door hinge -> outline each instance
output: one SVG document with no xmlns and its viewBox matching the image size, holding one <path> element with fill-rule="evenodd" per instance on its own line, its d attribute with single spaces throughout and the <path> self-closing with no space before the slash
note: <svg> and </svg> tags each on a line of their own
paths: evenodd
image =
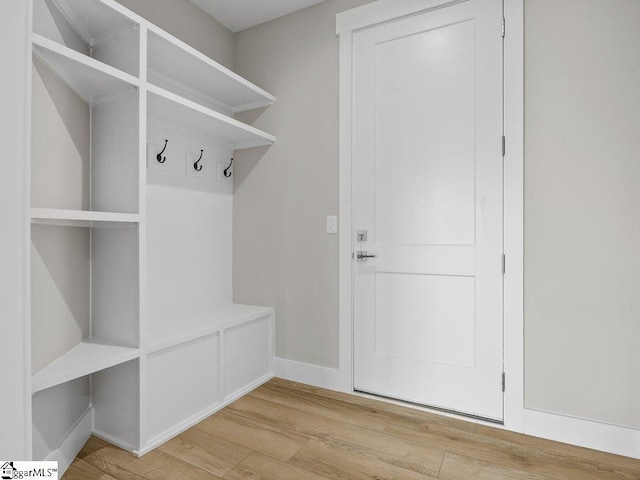
<svg viewBox="0 0 640 480">
<path fill-rule="evenodd" d="M 504 17 L 502 19 L 502 28 L 501 33 L 503 38 L 505 37 L 506 29 L 506 21 Z"/>
<path fill-rule="evenodd" d="M 502 392 L 505 392 L 506 380 L 506 375 L 504 371 L 502 374 Z"/>
<path fill-rule="evenodd" d="M 506 154 L 506 138 L 503 134 L 502 139 L 502 156 L 504 157 Z"/>
<path fill-rule="evenodd" d="M 502 256 L 502 273 L 505 274 L 506 272 L 506 256 L 504 253 Z"/>
</svg>

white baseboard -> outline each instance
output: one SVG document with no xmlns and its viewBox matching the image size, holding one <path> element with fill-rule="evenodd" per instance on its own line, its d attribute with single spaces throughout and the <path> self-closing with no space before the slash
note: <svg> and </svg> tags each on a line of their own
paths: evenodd
<svg viewBox="0 0 640 480">
<path fill-rule="evenodd" d="M 91 435 L 93 428 L 93 408 L 90 406 L 76 422 L 63 439 L 57 449 L 51 452 L 45 459 L 47 461 L 58 461 L 58 473 L 60 478 L 71 464 Z"/>
<path fill-rule="evenodd" d="M 151 451 L 172 438 L 187 430 L 211 415 L 225 407 L 246 394 L 272 379 L 275 374 L 269 373 L 246 387 L 237 391 L 226 397 L 223 401 L 211 406 L 196 414 L 190 417 L 183 422 L 167 431 L 150 439 L 140 450 L 128 450 L 138 456 L 142 456 Z"/>
<path fill-rule="evenodd" d="M 120 439 L 109 434 L 104 433 L 98 430 L 94 429 L 92 435 L 107 442 L 120 448 L 127 451 L 132 452 L 134 451 L 134 447 L 130 444 L 126 442 L 122 442 Z"/>
<path fill-rule="evenodd" d="M 283 379 L 311 385 L 318 387 L 336 391 L 345 391 L 343 387 L 343 377 L 339 369 L 329 368 L 281 358 L 275 357 L 274 364 L 275 376 Z"/>
<path fill-rule="evenodd" d="M 640 459 L 640 430 L 614 425 L 597 422 L 590 420 L 528 409 L 524 409 L 524 433 L 530 435 L 579 446 L 633 458 Z"/>
</svg>

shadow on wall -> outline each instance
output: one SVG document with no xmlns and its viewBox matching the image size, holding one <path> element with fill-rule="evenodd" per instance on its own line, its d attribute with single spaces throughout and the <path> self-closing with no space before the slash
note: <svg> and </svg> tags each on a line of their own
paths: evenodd
<svg viewBox="0 0 640 480">
<path fill-rule="evenodd" d="M 32 368 L 35 373 L 89 336 L 90 302 L 90 254 L 89 229 L 32 225 L 32 280 L 35 290 L 39 293 L 32 303 Z M 58 322 L 50 322 L 53 317 Z"/>
<path fill-rule="evenodd" d="M 88 105 L 58 78 L 38 59 L 34 59 L 34 81 L 33 85 L 34 109 L 41 113 L 32 117 L 32 163 L 34 164 L 32 182 L 32 206 L 89 210 L 90 140 L 90 110 Z"/>
<path fill-rule="evenodd" d="M 234 194 L 239 189 L 265 154 L 272 146 L 264 146 L 262 147 L 256 147 L 234 152 L 234 158 L 238 161 L 234 166 Z M 264 107 L 257 109 L 239 113 L 234 116 L 234 118 L 248 125 L 252 125 L 261 118 L 263 114 L 273 107 Z"/>
<path fill-rule="evenodd" d="M 237 161 L 234 161 L 234 195 L 271 147 L 271 146 L 254 147 L 240 151 L 234 152 L 234 157 Z"/>
<path fill-rule="evenodd" d="M 84 43 L 76 31 L 72 28 L 67 20 L 52 0 L 39 0 L 44 3 L 49 14 L 49 18 L 47 23 L 53 27 L 55 26 L 55 30 L 64 44 L 86 55 L 90 55 L 89 49 Z M 43 10 L 35 7 L 34 11 L 34 15 L 40 14 Z"/>
</svg>

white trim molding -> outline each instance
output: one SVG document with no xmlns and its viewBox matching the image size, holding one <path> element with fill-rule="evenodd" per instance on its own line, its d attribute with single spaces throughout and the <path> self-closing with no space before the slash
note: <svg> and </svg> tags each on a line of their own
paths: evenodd
<svg viewBox="0 0 640 480">
<path fill-rule="evenodd" d="M 60 474 L 64 473 L 72 463 L 81 450 L 84 445 L 92 434 L 94 419 L 94 412 L 92 407 L 89 407 L 75 423 L 63 439 L 58 447 L 45 458 L 46 461 L 58 461 L 58 470 Z"/>
<path fill-rule="evenodd" d="M 504 370 L 506 374 L 506 388 L 504 398 L 504 426 L 499 428 L 640 459 L 640 430 L 605 424 L 591 420 L 526 409 L 524 405 L 524 267 L 524 0 L 505 0 L 503 4 L 506 27 L 504 46 L 504 114 L 506 145 L 504 173 L 504 246 L 506 258 L 506 270 L 504 280 Z M 397 0 L 375 2 L 337 15 L 336 30 L 340 40 L 340 152 L 339 175 L 340 211 L 339 294 L 339 369 L 330 369 L 276 358 L 275 376 L 353 394 L 353 360 L 352 235 L 352 74 L 353 62 L 352 53 L 353 31 L 468 0 Z"/>
<path fill-rule="evenodd" d="M 353 392 L 353 275 L 352 268 L 353 241 L 352 214 L 352 69 L 353 63 L 352 52 L 353 32 L 346 31 L 340 34 L 339 86 L 339 200 L 339 350 L 340 390 L 344 392 Z"/>
<path fill-rule="evenodd" d="M 523 220 L 524 206 L 524 145 L 523 141 L 524 119 L 524 0 L 507 0 L 504 4 L 505 29 L 504 56 L 504 129 L 505 140 L 504 173 L 504 245 L 505 259 L 504 292 L 504 370 L 506 375 L 504 401 L 504 423 L 506 428 L 513 431 L 523 432 L 524 378 L 524 333 L 523 300 L 524 224 Z"/>
<path fill-rule="evenodd" d="M 603 423 L 587 419 L 528 409 L 523 409 L 524 417 L 524 433 L 534 436 L 583 447 L 625 456 L 640 459 L 640 431 L 636 429 Z"/>
<path fill-rule="evenodd" d="M 437 9 L 468 1 L 469 0 L 403 0 L 399 1 L 379 1 L 364 5 L 341 13 L 337 15 L 336 28 L 336 33 L 339 35 L 348 32 L 352 32 L 364 28 L 368 28 L 378 24 Z"/>
<path fill-rule="evenodd" d="M 274 360 L 274 371 L 276 377 L 291 381 L 313 385 L 318 387 L 336 391 L 343 391 L 350 394 L 352 390 L 348 387 L 343 389 L 342 378 L 342 373 L 340 369 L 331 368 L 275 357 Z"/>
<path fill-rule="evenodd" d="M 31 40 L 30 41 L 32 1 L 0 2 L 0 56 L 3 66 L 0 94 L 0 141 L 3 147 L 4 158 L 0 186 L 0 282 L 0 337 L 5 348 L 0 349 L 0 369 L 3 383 L 9 387 L 3 391 L 0 424 L 3 432 L 0 436 L 0 451 L 5 459 L 30 460 L 32 455 L 31 386 L 30 324 L 28 320 L 30 314 L 29 281 L 30 269 L 30 226 L 27 213 L 30 200 L 30 175 L 29 171 L 30 141 Z"/>
</svg>

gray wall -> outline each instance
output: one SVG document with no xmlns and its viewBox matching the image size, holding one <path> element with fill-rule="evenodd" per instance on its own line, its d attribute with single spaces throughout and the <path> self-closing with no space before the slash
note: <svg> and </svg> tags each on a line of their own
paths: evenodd
<svg viewBox="0 0 640 480">
<path fill-rule="evenodd" d="M 236 71 L 276 96 L 276 104 L 265 111 L 237 117 L 277 136 L 277 143 L 270 148 L 235 152 L 234 175 L 234 298 L 235 302 L 276 306 L 276 353 L 278 357 L 329 367 L 338 367 L 338 236 L 325 234 L 326 216 L 338 214 L 338 118 L 339 98 L 338 77 L 339 67 L 338 39 L 335 34 L 335 14 L 366 3 L 368 0 L 329 0 L 315 6 L 236 34 Z"/>
<path fill-rule="evenodd" d="M 640 247 L 640 4 L 634 0 L 527 0 L 525 14 L 525 371 L 526 407 L 640 428 Z"/>
<path fill-rule="evenodd" d="M 213 59 L 230 69 L 234 69 L 234 48 L 235 38 L 233 33 L 188 0 L 115 0 L 123 5 Z"/>
</svg>

